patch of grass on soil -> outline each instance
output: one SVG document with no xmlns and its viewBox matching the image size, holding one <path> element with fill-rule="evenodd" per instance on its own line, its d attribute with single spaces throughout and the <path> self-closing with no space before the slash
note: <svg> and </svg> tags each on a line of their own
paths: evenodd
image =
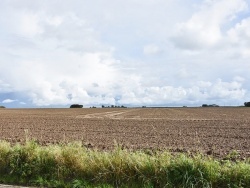
<svg viewBox="0 0 250 188">
<path fill-rule="evenodd" d="M 133 151 L 123 150 L 118 146 L 112 151 L 107 152 L 87 149 L 79 143 L 74 143 L 57 145 L 43 146 L 38 145 L 35 141 L 29 141 L 24 145 L 17 144 L 12 146 L 11 144 L 5 141 L 0 141 L 0 183 L 46 187 L 72 187 L 76 188 L 85 187 L 198 187 L 250 187 L 250 159 L 242 161 L 222 160 L 206 157 L 208 156 L 198 155 L 190 157 L 184 154 L 172 155 L 167 152 L 154 152 Z"/>
</svg>

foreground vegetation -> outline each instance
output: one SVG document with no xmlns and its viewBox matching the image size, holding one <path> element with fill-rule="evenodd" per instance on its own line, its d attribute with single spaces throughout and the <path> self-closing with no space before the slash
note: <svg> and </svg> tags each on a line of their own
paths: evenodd
<svg viewBox="0 0 250 188">
<path fill-rule="evenodd" d="M 86 149 L 79 143 L 74 143 L 57 145 L 43 146 L 38 145 L 35 141 L 29 141 L 24 145 L 17 144 L 13 146 L 8 142 L 0 141 L 0 183 L 53 187 L 148 187 L 250 187 L 250 160 L 240 161 L 236 161 L 230 160 L 230 155 L 228 160 L 218 160 L 200 155 L 192 156 L 182 154 L 178 155 L 172 155 L 167 152 L 161 152 L 143 151 L 132 152 L 122 149 L 118 146 L 112 151 L 106 152 Z"/>
</svg>

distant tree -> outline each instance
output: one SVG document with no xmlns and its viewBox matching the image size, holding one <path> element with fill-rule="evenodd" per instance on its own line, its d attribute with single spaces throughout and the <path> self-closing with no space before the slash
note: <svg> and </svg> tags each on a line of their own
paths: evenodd
<svg viewBox="0 0 250 188">
<path fill-rule="evenodd" d="M 7 108 L 4 106 L 0 106 L 0 108 Z"/>
<path fill-rule="evenodd" d="M 116 106 L 112 105 L 111 104 L 111 108 L 114 108 Z"/>
<path fill-rule="evenodd" d="M 211 105 L 205 104 L 203 104 L 202 107 L 219 107 L 219 105 L 215 104 L 209 104 Z"/>
<path fill-rule="evenodd" d="M 77 104 L 73 104 L 69 107 L 72 108 L 83 108 L 83 105 Z"/>
<path fill-rule="evenodd" d="M 250 102 L 246 102 L 244 103 L 245 107 L 250 107 Z"/>
<path fill-rule="evenodd" d="M 104 104 L 103 106 L 102 104 L 102 108 L 105 108 Z"/>
<path fill-rule="evenodd" d="M 142 106 L 142 108 L 146 108 L 146 106 Z"/>
</svg>

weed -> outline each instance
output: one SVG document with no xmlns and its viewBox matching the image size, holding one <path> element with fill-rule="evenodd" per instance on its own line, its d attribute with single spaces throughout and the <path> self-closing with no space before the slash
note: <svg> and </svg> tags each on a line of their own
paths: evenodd
<svg viewBox="0 0 250 188">
<path fill-rule="evenodd" d="M 237 153 L 233 151 L 228 159 L 223 161 L 218 160 L 198 154 L 195 156 L 190 157 L 186 154 L 172 155 L 168 152 L 162 151 L 149 152 L 141 151 L 128 151 L 117 145 L 113 151 L 103 152 L 84 148 L 80 143 L 76 143 L 45 146 L 41 146 L 33 141 L 28 141 L 23 145 L 16 144 L 12 146 L 7 142 L 0 142 L 0 182 L 43 187 L 73 187 L 77 188 L 86 187 L 153 187 L 243 187 L 250 187 L 250 160 L 240 161 L 229 160 L 237 157 Z"/>
</svg>

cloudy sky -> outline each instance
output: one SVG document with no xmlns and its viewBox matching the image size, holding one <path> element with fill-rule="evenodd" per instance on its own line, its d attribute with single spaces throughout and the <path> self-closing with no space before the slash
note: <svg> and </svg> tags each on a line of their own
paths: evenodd
<svg viewBox="0 0 250 188">
<path fill-rule="evenodd" d="M 250 101 L 250 0 L 106 0 L 21 0 L 0 0 L 0 104 L 9 107 L 65 107 L 77 102 L 85 106 L 116 105 L 139 106 L 143 105 L 152 106 L 198 106 L 204 103 L 224 105 L 241 105 L 246 101 Z"/>
</svg>

